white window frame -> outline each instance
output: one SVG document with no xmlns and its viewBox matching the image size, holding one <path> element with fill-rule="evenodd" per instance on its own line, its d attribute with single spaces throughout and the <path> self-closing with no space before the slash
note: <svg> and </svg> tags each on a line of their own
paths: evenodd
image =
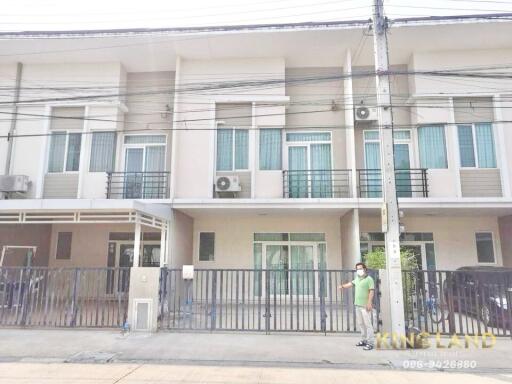
<svg viewBox="0 0 512 384">
<path fill-rule="evenodd" d="M 89 131 L 90 139 L 89 147 L 87 153 L 88 156 L 86 160 L 87 172 L 92 173 L 105 173 L 105 171 L 90 171 L 90 164 L 92 157 L 92 148 L 93 140 L 92 140 L 94 133 L 114 133 L 114 150 L 112 168 L 111 172 L 115 172 L 116 168 L 116 164 L 118 155 L 118 145 L 119 137 L 122 136 L 123 142 L 124 145 L 124 135 L 119 135 L 118 131 L 110 129 L 96 129 Z"/>
<path fill-rule="evenodd" d="M 215 172 L 247 172 L 251 170 L 251 158 L 250 154 L 251 142 L 251 136 L 250 134 L 251 128 L 249 127 L 225 126 L 217 126 L 215 134 Z M 218 130 L 230 130 L 233 132 L 232 141 L 232 162 L 230 170 L 217 170 L 217 160 L 218 138 Z M 236 157 L 235 151 L 236 145 L 235 130 L 243 130 L 248 131 L 248 144 L 247 153 L 248 157 L 247 168 L 235 168 L 236 161 Z"/>
<path fill-rule="evenodd" d="M 306 131 L 302 130 L 283 130 L 284 137 L 283 137 L 285 148 L 283 155 L 284 161 L 283 168 L 289 171 L 289 147 L 307 147 L 307 170 L 310 170 L 310 157 L 311 151 L 310 146 L 313 144 L 330 144 L 330 154 L 331 170 L 335 169 L 334 165 L 334 161 L 332 139 L 332 131 L 314 131 L 310 130 Z M 328 133 L 330 137 L 330 140 L 310 141 L 288 141 L 286 135 L 290 133 L 317 134 L 323 134 Z"/>
<path fill-rule="evenodd" d="M 217 236 L 216 232 L 211 230 L 209 230 L 211 231 L 205 230 L 203 231 L 198 231 L 197 234 L 197 261 L 200 263 L 211 263 L 216 261 L 217 247 L 217 239 L 216 241 Z M 200 260 L 200 255 L 201 237 L 201 233 L 213 233 L 214 235 L 213 259 L 211 260 Z"/>
<path fill-rule="evenodd" d="M 493 142 L 495 157 L 496 167 L 491 168 L 485 167 L 487 168 L 480 168 L 480 160 L 478 155 L 478 151 L 476 137 L 476 124 L 480 124 L 480 123 L 461 123 L 456 125 L 457 129 L 457 146 L 458 162 L 459 168 L 464 169 L 472 170 L 473 169 L 498 169 L 498 160 L 497 158 L 495 137 L 494 126 L 492 122 L 481 122 L 481 124 L 489 124 L 491 125 L 493 136 Z M 461 126 L 471 126 L 472 130 L 472 137 L 473 151 L 475 162 L 475 166 L 471 167 L 467 166 L 462 166 L 460 149 L 460 145 L 458 127 Z"/>
<path fill-rule="evenodd" d="M 48 160 L 46 169 L 46 173 L 51 174 L 78 174 L 80 171 L 81 160 L 84 155 L 82 150 L 83 144 L 83 138 L 82 131 L 78 130 L 50 130 L 50 141 L 48 147 Z M 49 152 L 51 147 L 51 142 L 53 133 L 65 133 L 65 138 L 66 136 L 64 151 L 63 170 L 59 172 L 49 171 L 50 161 L 49 163 L 50 156 Z M 69 134 L 81 134 L 80 150 L 78 170 L 74 171 L 66 171 L 67 165 L 68 156 L 69 140 Z"/>
<path fill-rule="evenodd" d="M 168 138 L 166 133 L 152 133 L 150 134 L 124 134 L 122 138 L 122 168 L 121 172 L 126 172 L 126 154 L 128 148 L 143 149 L 142 173 L 147 172 L 145 171 L 146 155 L 146 148 L 153 146 L 164 146 L 164 169 L 160 172 L 167 172 L 167 142 Z M 166 140 L 162 143 L 140 143 L 126 144 L 124 138 L 128 136 L 164 136 Z"/>
<path fill-rule="evenodd" d="M 497 250 L 495 239 L 494 232 L 490 230 L 479 230 L 474 233 L 474 241 L 476 256 L 477 264 L 480 265 L 497 265 L 497 259 L 496 248 Z M 478 255 L 477 240 L 476 238 L 477 234 L 491 234 L 492 247 L 494 260 L 493 262 L 480 262 L 478 259 Z"/>
</svg>

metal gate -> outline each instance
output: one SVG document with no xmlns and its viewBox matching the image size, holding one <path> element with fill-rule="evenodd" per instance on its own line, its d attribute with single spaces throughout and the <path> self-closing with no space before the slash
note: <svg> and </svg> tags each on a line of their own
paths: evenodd
<svg viewBox="0 0 512 384">
<path fill-rule="evenodd" d="M 56 269 L 40 267 L 26 267 L 22 268 L 2 267 L 0 271 L 0 326 L 76 327 L 121 327 L 126 320 L 128 301 L 128 295 L 130 268 L 62 268 Z"/>
<path fill-rule="evenodd" d="M 469 335 L 481 335 L 485 333 L 492 333 L 496 336 L 512 336 L 512 270 L 488 271 L 468 268 L 455 271 L 435 271 L 431 270 L 403 271 L 405 316 L 410 326 L 431 333 Z"/>
<path fill-rule="evenodd" d="M 350 289 L 342 291 L 336 288 L 341 284 L 354 279 L 354 270 L 280 270 L 258 269 L 195 269 L 193 280 L 183 280 L 181 269 L 169 269 L 163 268 L 161 272 L 159 322 L 159 329 L 176 329 L 254 331 L 276 332 L 281 331 L 326 332 L 356 332 L 356 317 L 353 302 L 353 293 Z M 376 284 L 376 294 L 374 316 L 374 324 L 378 329 L 379 297 L 379 285 L 378 272 L 372 271 Z"/>
</svg>

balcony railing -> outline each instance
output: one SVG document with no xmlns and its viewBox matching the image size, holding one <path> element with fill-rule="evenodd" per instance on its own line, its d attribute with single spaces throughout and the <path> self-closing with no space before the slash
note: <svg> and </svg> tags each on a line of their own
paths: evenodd
<svg viewBox="0 0 512 384">
<path fill-rule="evenodd" d="M 283 170 L 283 198 L 346 198 L 351 196 L 350 170 Z"/>
<path fill-rule="evenodd" d="M 107 199 L 162 199 L 168 197 L 169 189 L 169 172 L 107 172 Z"/>
<path fill-rule="evenodd" d="M 421 168 L 416 169 L 395 169 L 395 179 L 397 194 L 398 197 L 428 197 L 428 188 L 427 169 Z M 359 197 L 366 198 L 377 198 L 382 197 L 382 175 L 380 169 L 358 169 L 357 174 L 359 194 Z"/>
</svg>

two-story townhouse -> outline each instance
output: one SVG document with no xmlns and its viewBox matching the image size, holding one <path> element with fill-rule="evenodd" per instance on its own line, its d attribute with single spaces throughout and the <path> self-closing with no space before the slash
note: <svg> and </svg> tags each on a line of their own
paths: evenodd
<svg viewBox="0 0 512 384">
<path fill-rule="evenodd" d="M 27 257 L 27 248 L 9 248 L 2 261 L 3 265 L 27 264 L 51 266 L 148 266 L 192 264 L 200 268 L 227 268 L 330 269 L 351 268 L 364 252 L 384 246 L 381 224 L 382 189 L 379 134 L 375 108 L 375 80 L 373 74 L 373 47 L 368 21 L 182 30 L 54 32 L 2 34 L 1 81 L 5 90 L 1 102 L 0 167 L 10 162 L 7 174 L 29 176 L 27 192 L 8 192 L 0 203 L 0 245 L 37 247 L 34 257 Z M 404 228 L 401 244 L 416 255 L 423 269 L 452 269 L 466 265 L 512 265 L 512 156 L 512 113 L 508 105 L 512 84 L 509 78 L 512 47 L 509 39 L 512 23 L 502 20 L 482 22 L 478 18 L 456 17 L 436 19 L 395 20 L 390 37 L 397 190 Z M 21 87 L 16 111 L 12 110 L 17 78 Z M 11 159 L 5 157 L 12 142 Z"/>
</svg>

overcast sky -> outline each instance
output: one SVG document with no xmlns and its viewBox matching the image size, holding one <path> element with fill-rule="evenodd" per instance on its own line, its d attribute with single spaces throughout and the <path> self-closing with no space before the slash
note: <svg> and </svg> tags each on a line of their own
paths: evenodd
<svg viewBox="0 0 512 384">
<path fill-rule="evenodd" d="M 252 24 L 361 19 L 370 18 L 372 0 L 200 0 L 142 0 L 17 0 L 3 2 L 0 17 L 0 29 L 9 31 L 32 30 L 109 29 L 137 27 L 175 27 L 217 25 Z M 416 16 L 497 13 L 512 12 L 512 0 L 389 0 L 385 2 L 387 15 L 392 18 Z"/>
</svg>

